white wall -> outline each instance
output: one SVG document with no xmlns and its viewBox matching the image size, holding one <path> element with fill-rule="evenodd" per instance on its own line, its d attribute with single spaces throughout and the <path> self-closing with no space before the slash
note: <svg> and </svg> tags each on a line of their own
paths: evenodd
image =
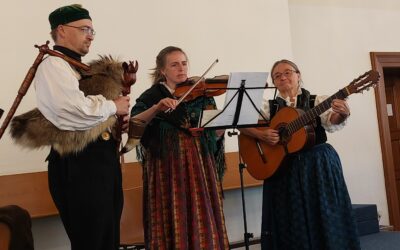
<svg viewBox="0 0 400 250">
<path fill-rule="evenodd" d="M 359 75 L 371 68 L 369 52 L 374 51 L 400 51 L 400 34 L 396 29 L 400 16 L 400 2 L 396 0 L 385 0 L 381 1 L 367 0 L 326 1 L 306 0 L 289 0 L 290 20 L 292 39 L 292 45 L 294 57 L 303 71 L 303 77 L 305 86 L 316 93 L 332 94 L 344 87 Z M 341 132 L 330 135 L 329 140 L 335 147 L 339 153 L 343 162 L 344 172 L 348 187 L 353 203 L 368 203 L 377 204 L 378 209 L 382 216 L 381 223 L 384 224 L 388 223 L 388 213 L 381 152 L 375 102 L 374 91 L 364 92 L 364 94 L 351 95 L 348 100 L 351 108 L 351 116 L 347 125 Z"/>
<path fill-rule="evenodd" d="M 217 1 L 207 0 L 199 1 L 189 0 L 154 1 L 118 1 L 112 5 L 108 2 L 80 1 L 90 11 L 98 34 L 91 50 L 85 61 L 95 58 L 97 54 L 110 54 L 118 56 L 123 60 L 136 59 L 140 62 L 139 78 L 132 90 L 132 100 L 149 86 L 148 73 L 159 50 L 168 45 L 181 46 L 190 56 L 192 75 L 200 75 L 215 57 L 221 60 L 209 75 L 225 74 L 234 71 L 268 71 L 275 60 L 282 58 L 294 59 L 302 69 L 305 86 L 315 93 L 332 94 L 356 77 L 370 68 L 369 51 L 400 51 L 400 35 L 396 29 L 400 15 L 400 3 L 396 0 L 325 0 L 291 0 L 287 1 L 273 0 L 234 1 L 224 0 Z M 344 172 L 352 200 L 356 203 L 376 203 L 382 216 L 382 224 L 388 223 L 387 207 L 378 129 L 373 90 L 360 95 L 353 95 L 349 97 L 352 114 L 345 129 L 328 137 L 340 155 L 344 166 Z M 41 44 L 49 38 L 48 12 L 68 2 L 43 0 L 40 5 L 28 1 L 16 0 L 3 3 L 4 12 L 0 17 L 3 30 L 1 44 L 3 59 L 0 63 L 3 82 L 0 94 L 0 107 L 8 111 L 22 80 L 37 54 L 32 44 Z M 48 150 L 19 152 L 6 133 L 0 142 L 0 175 L 46 170 L 45 157 Z M 68 249 L 65 245 L 60 247 L 60 242 L 65 242 L 62 228 L 56 218 L 34 221 L 35 243 L 42 249 Z M 226 193 L 225 212 L 230 240 L 243 239 L 240 191 L 231 191 Z M 260 188 L 246 190 L 249 221 L 249 230 L 257 235 L 259 231 L 261 196 Z M 32 87 L 16 113 L 19 114 L 35 107 L 34 92 Z M 228 151 L 236 151 L 236 142 L 228 139 L 227 146 Z M 135 156 L 131 154 L 126 157 L 131 161 L 135 160 Z M 42 237 L 55 233 L 55 237 Z"/>
<path fill-rule="evenodd" d="M 138 60 L 140 65 L 137 84 L 132 87 L 132 101 L 150 85 L 148 75 L 155 64 L 155 57 L 160 50 L 169 45 L 181 46 L 187 53 L 190 60 L 190 71 L 192 75 L 201 75 L 214 59 L 219 58 L 219 62 L 208 75 L 210 77 L 235 71 L 265 71 L 269 69 L 275 58 L 291 56 L 291 43 L 289 29 L 288 7 L 286 1 L 272 0 L 255 0 L 250 4 L 243 0 L 232 1 L 226 0 L 183 1 L 185 0 L 159 1 L 152 0 L 148 1 L 117 1 L 111 5 L 107 2 L 80 1 L 90 11 L 97 34 L 89 54 L 84 59 L 84 63 L 96 58 L 98 54 L 110 54 L 124 60 Z M 49 12 L 59 6 L 68 4 L 64 1 L 41 1 L 40 6 L 36 3 L 17 0 L 3 3 L 5 10 L 0 19 L 4 25 L 1 44 L 2 59 L 0 66 L 3 70 L 3 90 L 0 94 L 0 108 L 8 112 L 25 75 L 38 53 L 37 49 L 33 48 L 33 44 L 42 44 L 49 39 L 49 25 L 47 19 Z M 45 170 L 46 166 L 44 160 L 48 150 L 32 151 L 22 150 L 13 144 L 7 130 L 0 143 L 0 175 Z M 36 106 L 33 86 L 31 88 L 16 113 L 20 114 Z M 235 151 L 237 146 L 233 140 L 227 144 L 227 151 Z M 136 157 L 132 153 L 127 155 L 128 160 L 134 161 Z M 271 33 L 283 39 L 279 41 L 271 39 Z M 219 96 L 218 101 L 222 104 L 224 98 Z M 278 23 L 276 19 L 283 16 L 283 20 Z"/>
<path fill-rule="evenodd" d="M 132 88 L 132 101 L 150 85 L 148 74 L 155 65 L 155 57 L 160 50 L 169 45 L 180 46 L 186 51 L 190 59 L 190 70 L 192 75 L 201 75 L 216 57 L 221 60 L 207 76 L 211 76 L 238 71 L 267 71 L 277 57 L 292 57 L 288 7 L 287 1 L 275 0 L 254 0 L 250 2 L 245 0 L 213 0 L 127 1 L 87 1 L 78 1 L 90 11 L 97 34 L 89 55 L 84 58 L 84 63 L 95 58 L 97 54 L 110 54 L 124 60 L 138 60 L 140 65 L 137 84 Z M 44 0 L 39 2 L 16 0 L 2 3 L 3 11 L 0 20 L 2 27 L 1 51 L 3 58 L 0 63 L 2 71 L 2 91 L 0 91 L 0 108 L 8 112 L 25 75 L 38 53 L 37 49 L 33 48 L 33 44 L 41 44 L 50 39 L 49 34 L 48 14 L 57 7 L 72 3 L 64 1 Z M 0 175 L 40 171 L 47 170 L 45 159 L 49 149 L 35 151 L 23 150 L 12 143 L 7 130 L 0 142 Z M 36 248 L 41 250 L 54 249 L 68 249 L 64 232 L 57 218 L 47 218 L 34 221 L 34 231 Z M 243 236 L 240 193 L 236 190 L 227 192 L 225 211 L 229 237 L 231 241 L 241 240 Z M 248 189 L 247 209 L 252 212 L 249 216 L 249 231 L 259 236 L 260 226 L 261 188 Z M 36 104 L 33 86 L 31 87 L 15 114 L 20 114 L 34 108 Z M 228 152 L 237 150 L 236 138 L 227 140 L 226 148 Z M 131 152 L 127 156 L 127 161 L 135 161 L 135 155 Z M 218 97 L 218 103 L 223 104 L 223 97 Z M 274 37 L 282 38 L 277 41 Z"/>
</svg>

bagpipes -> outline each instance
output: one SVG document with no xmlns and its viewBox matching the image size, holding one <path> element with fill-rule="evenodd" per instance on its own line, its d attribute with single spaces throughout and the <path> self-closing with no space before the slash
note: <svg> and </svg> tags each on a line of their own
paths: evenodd
<svg viewBox="0 0 400 250">
<path fill-rule="evenodd" d="M 122 140 L 122 128 L 123 118 L 119 117 L 111 116 L 104 122 L 90 129 L 82 131 L 72 131 L 60 130 L 44 117 L 42 113 L 36 108 L 25 113 L 12 118 L 22 98 L 26 93 L 33 79 L 37 69 L 46 54 L 59 57 L 65 60 L 77 69 L 81 73 L 82 78 L 79 82 L 79 89 L 86 95 L 102 95 L 109 100 L 113 100 L 122 95 L 129 95 L 131 86 L 136 82 L 136 73 L 138 69 L 138 61 L 120 62 L 109 56 L 100 56 L 100 59 L 91 61 L 88 65 L 84 64 L 56 51 L 50 50 L 48 46 L 49 40 L 46 44 L 39 46 L 35 45 L 39 50 L 39 54 L 34 63 L 29 70 L 18 92 L 18 94 L 0 130 L 0 139 L 11 120 L 11 126 L 10 133 L 12 138 L 18 145 L 32 149 L 36 149 L 47 146 L 51 146 L 61 155 L 80 151 L 85 148 L 88 144 L 96 140 L 103 133 L 111 128 L 112 135 L 118 142 L 118 150 Z M 125 153 L 133 148 L 132 144 L 136 144 L 141 135 L 136 133 L 129 132 L 130 135 L 134 135 L 134 139 L 128 137 L 128 142 L 120 153 Z M 134 122 L 129 125 L 129 129 L 135 130 Z M 144 130 L 142 124 L 137 132 Z"/>
</svg>

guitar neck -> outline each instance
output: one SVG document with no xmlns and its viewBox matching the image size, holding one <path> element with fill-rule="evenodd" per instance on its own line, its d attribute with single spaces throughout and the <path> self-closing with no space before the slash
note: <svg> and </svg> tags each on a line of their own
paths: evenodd
<svg viewBox="0 0 400 250">
<path fill-rule="evenodd" d="M 329 109 L 334 98 L 335 99 L 339 99 L 343 100 L 344 99 L 349 95 L 347 90 L 345 88 L 340 90 L 313 108 L 309 110 L 300 116 L 296 119 L 287 124 L 287 128 L 289 132 L 290 135 L 295 133 L 297 131 L 313 121 L 314 119 Z"/>
</svg>

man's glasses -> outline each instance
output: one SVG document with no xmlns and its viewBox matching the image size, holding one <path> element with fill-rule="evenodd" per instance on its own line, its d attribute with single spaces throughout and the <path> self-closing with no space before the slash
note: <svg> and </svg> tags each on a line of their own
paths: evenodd
<svg viewBox="0 0 400 250">
<path fill-rule="evenodd" d="M 299 71 L 293 70 L 286 70 L 282 73 L 277 73 L 273 75 L 273 80 L 275 81 L 279 79 L 283 76 L 285 76 L 287 78 L 291 77 L 294 72 L 298 73 L 297 72 Z"/>
<path fill-rule="evenodd" d="M 64 24 L 63 26 L 71 27 L 74 28 L 79 29 L 85 33 L 87 35 L 95 36 L 96 34 L 95 30 L 90 27 L 86 26 L 82 26 L 80 27 L 68 25 Z"/>
</svg>

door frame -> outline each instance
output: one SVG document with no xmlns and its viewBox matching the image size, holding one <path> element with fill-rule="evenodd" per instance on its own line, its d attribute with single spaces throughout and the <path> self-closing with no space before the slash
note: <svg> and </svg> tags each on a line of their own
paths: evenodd
<svg viewBox="0 0 400 250">
<path fill-rule="evenodd" d="M 383 164 L 384 176 L 385 180 L 386 194 L 388 205 L 389 219 L 395 230 L 400 230 L 400 209 L 395 176 L 395 168 L 393 158 L 391 140 L 390 130 L 387 111 L 385 88 L 384 73 L 383 68 L 400 68 L 400 52 L 370 52 L 370 56 L 372 67 L 375 70 L 379 72 L 380 76 L 379 82 L 375 90 L 375 97 L 380 138 Z"/>
</svg>

